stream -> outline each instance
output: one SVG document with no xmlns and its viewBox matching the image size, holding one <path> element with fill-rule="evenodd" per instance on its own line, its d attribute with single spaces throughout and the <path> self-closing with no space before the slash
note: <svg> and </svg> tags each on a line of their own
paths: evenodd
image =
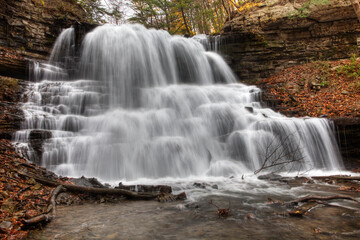
<svg viewBox="0 0 360 240">
<path fill-rule="evenodd" d="M 320 183 L 306 184 L 294 179 L 286 182 L 257 181 L 257 194 L 243 193 L 235 194 L 228 191 L 229 196 L 221 195 L 210 186 L 204 188 L 193 188 L 192 193 L 213 191 L 213 193 L 199 198 L 195 201 L 161 203 L 154 201 L 131 201 L 125 200 L 115 203 L 87 203 L 83 205 L 65 206 L 59 206 L 56 219 L 48 224 L 44 230 L 32 232 L 29 239 L 360 239 L 360 210 L 358 204 L 347 200 L 335 200 L 331 202 L 350 209 L 318 205 L 303 217 L 290 217 L 287 213 L 288 208 L 280 204 L 271 204 L 267 203 L 267 197 L 284 201 L 292 200 L 308 194 L 326 195 L 343 194 L 336 190 L 340 186 Z M 230 202 L 230 214 L 227 218 L 218 217 L 216 207 L 208 203 L 211 199 L 219 208 L 228 208 Z M 349 193 L 354 197 L 359 197 L 359 193 Z M 250 184 L 244 179 L 243 185 Z"/>
</svg>

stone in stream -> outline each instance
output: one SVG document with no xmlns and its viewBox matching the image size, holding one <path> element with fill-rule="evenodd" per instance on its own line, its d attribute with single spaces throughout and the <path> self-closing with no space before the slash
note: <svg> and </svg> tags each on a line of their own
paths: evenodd
<svg viewBox="0 0 360 240">
<path fill-rule="evenodd" d="M 172 189 L 170 186 L 164 185 L 124 185 L 121 183 L 119 183 L 119 186 L 114 188 L 116 188 L 121 189 L 138 192 L 160 193 L 169 193 L 169 195 L 172 191 Z"/>
<path fill-rule="evenodd" d="M 281 179 L 281 175 L 276 174 L 272 173 L 268 173 L 270 174 L 266 174 L 258 176 L 258 179 L 263 180 L 270 180 L 272 181 Z"/>
<path fill-rule="evenodd" d="M 101 183 L 95 178 L 87 178 L 83 176 L 80 178 L 75 178 L 70 180 L 77 185 L 86 187 L 101 188 L 106 188 L 106 186 L 105 186 Z"/>
</svg>

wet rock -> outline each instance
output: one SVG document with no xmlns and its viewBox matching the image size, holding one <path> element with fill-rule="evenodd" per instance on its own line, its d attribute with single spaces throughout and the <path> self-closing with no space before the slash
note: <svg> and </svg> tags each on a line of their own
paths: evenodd
<svg viewBox="0 0 360 240">
<path fill-rule="evenodd" d="M 307 183 L 311 184 L 315 182 L 312 179 L 304 177 L 300 177 L 296 176 L 294 177 L 282 177 L 281 179 L 277 179 L 281 182 L 283 182 L 289 184 L 291 186 L 297 186 L 301 185 L 305 183 Z"/>
<path fill-rule="evenodd" d="M 183 192 L 177 195 L 174 196 L 176 196 L 176 200 L 186 200 L 187 198 L 187 196 L 185 192 Z"/>
<path fill-rule="evenodd" d="M 52 137 L 52 135 L 50 131 L 42 130 L 34 130 L 30 132 L 29 139 L 29 143 L 34 152 L 34 159 L 32 159 L 36 164 L 40 165 L 41 163 L 41 158 L 44 150 L 43 147 L 43 143 L 48 139 Z"/>
<path fill-rule="evenodd" d="M 205 189 L 206 188 L 205 184 L 201 183 L 197 183 L 197 182 L 193 184 L 194 187 L 199 188 Z"/>
<path fill-rule="evenodd" d="M 0 232 L 2 233 L 6 233 L 12 229 L 12 223 L 9 221 L 4 221 L 0 223 Z"/>
<path fill-rule="evenodd" d="M 164 185 L 124 185 L 121 183 L 120 182 L 118 187 L 115 188 L 117 188 L 132 191 L 140 192 L 159 193 L 170 193 L 172 192 L 172 188 L 170 186 Z"/>
<path fill-rule="evenodd" d="M 267 174 L 258 176 L 258 179 L 263 180 L 269 180 L 274 181 L 278 180 L 282 178 L 281 175 L 276 174 L 272 173 Z"/>
<path fill-rule="evenodd" d="M 245 109 L 251 113 L 255 112 L 254 111 L 253 107 L 250 107 L 246 106 Z"/>
<path fill-rule="evenodd" d="M 107 188 L 95 178 L 87 178 L 83 176 L 81 178 L 77 178 L 71 179 L 72 182 L 79 186 L 89 187 L 98 188 Z"/>
<path fill-rule="evenodd" d="M 59 194 L 56 199 L 56 204 L 59 205 L 67 205 L 80 204 L 80 199 L 71 194 L 67 192 L 63 192 Z"/>
<path fill-rule="evenodd" d="M 214 189 L 218 189 L 218 185 L 215 184 L 215 185 L 210 186 Z"/>
<path fill-rule="evenodd" d="M 52 46 L 61 30 L 79 22 L 85 22 L 86 18 L 84 10 L 74 1 L 53 1 L 50 3 L 45 0 L 45 4 L 41 4 L 41 1 L 25 0 L 18 1 L 0 0 L 0 46 L 8 49 L 15 50 L 17 54 L 10 52 L 12 54 L 0 54 L 0 75 L 8 76 L 23 79 L 27 79 L 27 59 L 45 59 L 49 56 Z"/>
<path fill-rule="evenodd" d="M 173 201 L 186 200 L 187 197 L 185 192 L 183 192 L 177 195 L 175 195 L 167 193 L 163 193 L 159 194 L 159 196 L 157 198 L 158 201 L 161 202 L 169 202 Z"/>
<path fill-rule="evenodd" d="M 344 160 L 344 164 L 347 169 L 351 169 L 360 167 L 360 165 L 357 161 L 360 157 L 360 118 L 337 118 L 332 120 L 335 125 L 335 134 L 337 137 L 338 144 Z"/>
</svg>

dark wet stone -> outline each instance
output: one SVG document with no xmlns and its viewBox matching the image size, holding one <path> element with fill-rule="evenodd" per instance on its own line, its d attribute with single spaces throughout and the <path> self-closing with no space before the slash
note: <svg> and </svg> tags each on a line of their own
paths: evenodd
<svg viewBox="0 0 360 240">
<path fill-rule="evenodd" d="M 164 185 L 124 185 L 121 183 L 120 182 L 118 187 L 115 188 L 117 188 L 131 191 L 140 192 L 159 193 L 170 193 L 172 192 L 172 188 L 170 186 Z"/>
<path fill-rule="evenodd" d="M 245 109 L 251 113 L 255 112 L 254 111 L 253 107 L 247 107 L 246 105 Z"/>
<path fill-rule="evenodd" d="M 83 176 L 80 178 L 75 178 L 70 180 L 75 183 L 77 185 L 86 187 L 101 188 L 107 188 L 95 178 L 87 178 Z"/>
<path fill-rule="evenodd" d="M 258 176 L 258 179 L 263 180 L 278 180 L 282 178 L 281 175 L 276 174 L 272 173 L 267 174 Z"/>
<path fill-rule="evenodd" d="M 200 188 L 204 189 L 207 187 L 202 183 L 194 183 L 193 186 L 197 188 Z"/>
</svg>

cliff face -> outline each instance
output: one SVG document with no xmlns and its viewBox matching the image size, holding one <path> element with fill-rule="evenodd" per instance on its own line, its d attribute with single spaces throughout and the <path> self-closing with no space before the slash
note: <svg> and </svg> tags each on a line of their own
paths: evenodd
<svg viewBox="0 0 360 240">
<path fill-rule="evenodd" d="M 26 69 L 26 63 L 27 59 L 46 59 L 50 53 L 52 46 L 62 29 L 79 22 L 83 22 L 85 18 L 85 14 L 81 7 L 77 4 L 75 0 L 0 0 L 0 75 L 25 79 L 27 74 Z"/>
<path fill-rule="evenodd" d="M 260 6 L 252 9 L 246 14 L 238 14 L 232 19 L 226 23 L 223 29 L 221 51 L 226 57 L 232 68 L 237 74 L 242 82 L 254 83 L 290 66 L 307 62 L 311 60 L 326 59 L 338 59 L 347 58 L 353 53 L 358 53 L 358 38 L 360 41 L 360 25 L 355 12 L 349 0 L 329 0 L 329 4 L 319 5 L 312 5 L 301 12 L 304 7 L 305 0 L 265 0 Z"/>
</svg>

